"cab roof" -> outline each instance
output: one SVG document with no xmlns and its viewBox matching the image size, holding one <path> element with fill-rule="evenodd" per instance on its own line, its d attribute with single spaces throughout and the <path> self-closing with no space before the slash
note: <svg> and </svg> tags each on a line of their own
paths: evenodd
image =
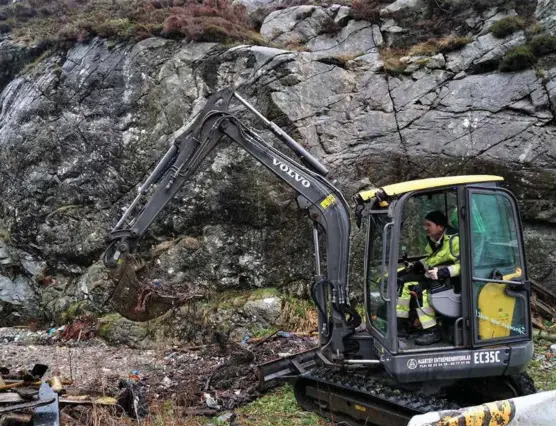
<svg viewBox="0 0 557 426">
<path fill-rule="evenodd" d="M 389 196 L 400 195 L 412 191 L 426 189 L 430 189 L 448 186 L 450 186 L 477 183 L 498 182 L 503 181 L 503 177 L 492 175 L 466 175 L 462 176 L 457 176 L 445 177 L 422 179 L 393 184 L 377 188 L 359 192 L 359 197 L 364 201 L 369 200 L 375 196 L 376 192 L 380 190 Z"/>
</svg>

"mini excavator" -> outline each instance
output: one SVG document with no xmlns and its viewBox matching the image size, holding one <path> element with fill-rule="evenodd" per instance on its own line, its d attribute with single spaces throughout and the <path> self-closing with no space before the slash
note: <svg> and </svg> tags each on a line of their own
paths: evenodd
<svg viewBox="0 0 557 426">
<path fill-rule="evenodd" d="M 298 206 L 307 213 L 312 224 L 315 265 L 311 294 L 317 310 L 319 343 L 317 348 L 259 366 L 262 382 L 287 379 L 292 382 L 297 400 L 302 407 L 339 422 L 355 425 L 405 425 L 412 416 L 425 412 L 449 409 L 535 393 L 533 382 L 524 371 L 533 353 L 530 308 L 530 291 L 519 212 L 515 196 L 501 185 L 504 178 L 488 175 L 442 177 L 398 183 L 359 192 L 354 198 L 356 221 L 365 231 L 363 308 L 357 309 L 349 301 L 348 278 L 351 226 L 348 204 L 341 192 L 326 177 L 329 170 L 273 122 L 269 121 L 235 91 L 225 89 L 213 94 L 185 131 L 179 135 L 140 188 L 139 193 L 108 236 L 104 262 L 112 270 L 123 269 L 150 225 L 221 140 L 228 139 L 240 146 L 296 192 Z M 397 329 L 397 301 L 400 291 L 399 271 L 403 265 L 423 259 L 426 242 L 422 223 L 425 215 L 432 210 L 443 212 L 459 237 L 454 256 L 460 264 L 460 275 L 435 284 L 428 296 L 442 330 L 442 340 L 424 347 L 415 344 L 415 334 L 420 332 L 419 327 L 408 335 Z M 263 140 L 255 131 L 230 112 L 232 101 L 238 102 L 258 117 L 300 159 L 296 161 Z M 120 280 L 127 274 L 115 274 Z"/>
</svg>

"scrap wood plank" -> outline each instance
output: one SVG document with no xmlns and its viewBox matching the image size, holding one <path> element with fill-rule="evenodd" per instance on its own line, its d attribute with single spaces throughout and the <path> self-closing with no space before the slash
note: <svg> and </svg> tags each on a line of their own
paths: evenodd
<svg viewBox="0 0 557 426">
<path fill-rule="evenodd" d="M 555 304 L 556 299 L 556 295 L 552 293 L 542 286 L 541 284 L 534 280 L 530 280 L 532 288 L 536 293 L 548 303 L 551 305 L 551 304 Z"/>
<path fill-rule="evenodd" d="M 531 298 L 530 300 L 532 309 L 542 316 L 546 319 L 554 319 L 556 316 L 555 306 L 556 302 L 556 297 L 550 292 L 535 281 L 531 280 L 532 287 Z"/>
<path fill-rule="evenodd" d="M 58 402 L 61 404 L 82 405 L 86 404 L 103 405 L 117 405 L 117 401 L 115 398 L 106 396 L 102 397 L 94 398 L 89 395 L 72 395 L 64 398 L 60 398 Z"/>
<path fill-rule="evenodd" d="M 532 324 L 537 328 L 541 330 L 546 330 L 546 328 L 542 321 L 538 318 L 534 316 L 532 316 Z"/>
<path fill-rule="evenodd" d="M 0 404 L 9 403 L 17 403 L 26 401 L 21 397 L 21 396 L 16 393 L 8 392 L 4 393 L 0 393 Z"/>
<path fill-rule="evenodd" d="M 555 309 L 551 307 L 544 302 L 538 299 L 535 304 L 534 307 L 540 314 L 546 314 L 543 316 L 546 316 L 550 318 L 555 318 Z"/>
</svg>

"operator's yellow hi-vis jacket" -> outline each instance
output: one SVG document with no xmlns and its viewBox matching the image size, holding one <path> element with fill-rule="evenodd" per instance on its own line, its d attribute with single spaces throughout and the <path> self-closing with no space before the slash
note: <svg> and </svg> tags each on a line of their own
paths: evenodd
<svg viewBox="0 0 557 426">
<path fill-rule="evenodd" d="M 450 276 L 453 277 L 460 275 L 459 251 L 459 236 L 450 228 L 447 229 L 443 235 L 440 244 L 436 246 L 431 240 L 425 249 L 427 257 L 421 261 L 427 269 L 429 267 L 440 267 L 445 266 L 448 268 Z"/>
<path fill-rule="evenodd" d="M 429 242 L 425 249 L 427 257 L 421 260 L 426 270 L 432 267 L 447 267 L 450 277 L 455 277 L 460 275 L 459 250 L 459 238 L 455 231 L 451 228 L 447 228 L 440 241 L 436 243 L 428 239 Z M 424 330 L 436 326 L 435 312 L 429 302 L 429 291 L 423 290 L 422 295 L 423 305 L 417 309 L 418 318 Z M 403 285 L 401 296 L 398 298 L 396 310 L 398 318 L 408 318 L 409 316 L 411 297 L 411 288 L 420 283 L 416 282 L 408 282 Z"/>
</svg>

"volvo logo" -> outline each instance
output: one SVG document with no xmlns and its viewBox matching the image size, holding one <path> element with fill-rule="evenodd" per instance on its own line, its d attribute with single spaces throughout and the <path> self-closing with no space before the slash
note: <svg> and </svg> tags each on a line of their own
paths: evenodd
<svg viewBox="0 0 557 426">
<path fill-rule="evenodd" d="M 274 166 L 278 166 L 280 170 L 292 178 L 297 182 L 301 182 L 301 183 L 304 187 L 309 188 L 310 186 L 310 182 L 302 176 L 293 170 L 286 164 L 275 158 L 273 158 L 273 164 Z"/>
</svg>

